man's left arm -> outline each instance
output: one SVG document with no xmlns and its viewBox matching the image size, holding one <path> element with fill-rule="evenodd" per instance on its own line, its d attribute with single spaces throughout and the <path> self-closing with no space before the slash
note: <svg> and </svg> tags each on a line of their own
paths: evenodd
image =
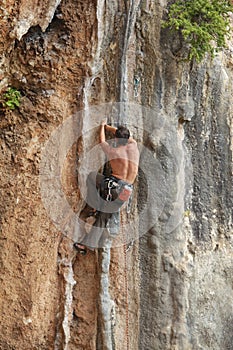
<svg viewBox="0 0 233 350">
<path fill-rule="evenodd" d="M 103 121 L 102 121 L 100 129 L 100 143 L 102 143 L 106 142 L 105 131 L 105 126 L 107 125 L 105 120 Z"/>
<path fill-rule="evenodd" d="M 100 129 L 100 145 L 105 153 L 108 154 L 109 150 L 110 152 L 110 147 L 108 143 L 106 141 L 105 133 L 105 129 L 107 124 L 105 120 L 103 121 L 102 121 Z"/>
</svg>

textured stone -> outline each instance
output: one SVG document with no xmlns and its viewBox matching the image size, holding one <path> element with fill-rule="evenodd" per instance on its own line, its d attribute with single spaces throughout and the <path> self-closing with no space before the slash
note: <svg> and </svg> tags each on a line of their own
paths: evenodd
<svg viewBox="0 0 233 350">
<path fill-rule="evenodd" d="M 232 118 L 232 83 L 233 51 L 230 39 L 227 48 L 212 60 L 208 57 L 200 64 L 184 62 L 180 59 L 185 48 L 180 37 L 160 28 L 167 1 L 84 1 L 58 0 L 40 2 L 3 0 L 1 7 L 0 71 L 2 91 L 8 86 L 15 86 L 23 95 L 20 108 L 13 111 L 0 110 L 0 174 L 1 198 L 0 207 L 1 227 L 0 246 L 1 280 L 0 303 L 1 307 L 0 330 L 0 349 L 51 350 L 96 349 L 227 350 L 232 347 L 232 178 L 233 125 Z M 125 245 L 107 250 L 89 251 L 86 257 L 77 255 L 73 249 L 72 235 L 64 236 L 50 220 L 43 205 L 39 182 L 41 153 L 53 130 L 79 110 L 104 103 L 117 101 L 146 106 L 141 113 L 125 113 L 123 103 L 120 116 L 110 109 L 109 122 L 129 124 L 135 137 L 143 144 L 140 168 L 130 215 L 124 209 L 121 214 L 122 232 L 126 221 L 133 218 L 131 226 L 134 236 Z M 62 187 L 72 211 L 79 212 L 84 204 L 80 188 L 83 177 L 77 179 L 81 161 L 98 142 L 98 130 L 89 112 L 79 114 L 72 128 L 79 131 L 91 129 L 90 136 L 78 140 L 69 151 L 64 162 L 61 177 Z M 156 221 L 139 240 L 140 231 L 154 216 Z M 149 209 L 141 219 L 140 214 L 147 202 L 150 197 Z M 57 150 L 58 158 L 66 144 L 65 137 Z M 159 211 L 154 203 L 160 203 Z M 64 212 L 64 227 L 67 218 Z M 58 211 L 63 208 L 51 208 Z"/>
</svg>

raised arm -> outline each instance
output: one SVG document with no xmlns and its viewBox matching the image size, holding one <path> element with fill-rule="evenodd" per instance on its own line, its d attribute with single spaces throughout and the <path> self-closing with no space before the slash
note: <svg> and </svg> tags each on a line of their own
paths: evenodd
<svg viewBox="0 0 233 350">
<path fill-rule="evenodd" d="M 105 129 L 107 129 L 106 126 L 107 128 L 106 120 L 105 120 L 103 121 L 102 121 L 100 129 L 100 145 L 103 151 L 107 154 L 108 154 L 110 150 L 110 146 L 109 145 L 106 141 L 105 133 Z"/>
<path fill-rule="evenodd" d="M 100 133 L 100 143 L 106 142 L 105 134 L 105 130 L 106 122 L 105 120 L 101 122 Z"/>
<path fill-rule="evenodd" d="M 100 143 L 106 142 L 105 131 L 111 132 L 111 133 L 115 135 L 115 133 L 117 129 L 118 128 L 113 127 L 109 125 L 107 125 L 106 120 L 104 120 L 101 122 L 100 135 Z"/>
<path fill-rule="evenodd" d="M 115 133 L 117 129 L 117 128 L 114 127 L 106 124 L 105 126 L 105 130 L 110 132 L 114 134 L 115 134 Z"/>
</svg>

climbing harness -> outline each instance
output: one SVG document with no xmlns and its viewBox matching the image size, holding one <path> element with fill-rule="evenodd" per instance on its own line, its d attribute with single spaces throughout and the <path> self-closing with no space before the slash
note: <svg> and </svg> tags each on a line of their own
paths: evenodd
<svg viewBox="0 0 233 350">
<path fill-rule="evenodd" d="M 102 182 L 101 184 L 100 193 L 101 197 L 107 201 L 112 201 L 118 199 L 122 201 L 123 202 L 125 202 L 129 200 L 131 196 L 133 188 L 133 186 L 129 184 L 124 181 L 111 176 L 112 177 L 105 177 Z M 114 195 L 113 194 L 113 190 L 115 190 Z"/>
</svg>

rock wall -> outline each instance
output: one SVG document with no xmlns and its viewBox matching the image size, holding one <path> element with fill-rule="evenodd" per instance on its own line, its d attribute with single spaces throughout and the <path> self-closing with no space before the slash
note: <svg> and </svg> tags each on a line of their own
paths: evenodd
<svg viewBox="0 0 233 350">
<path fill-rule="evenodd" d="M 166 7 L 166 1 L 119 1 L 115 2 L 95 1 L 49 0 L 45 2 L 5 1 L 1 7 L 1 52 L 0 71 L 2 92 L 8 86 L 15 86 L 23 94 L 21 106 L 13 111 L 1 109 L 1 201 L 0 205 L 1 221 L 0 251 L 1 271 L 1 314 L 0 349 L 57 349 L 109 349 L 177 349 L 182 350 L 195 349 L 231 349 L 232 343 L 232 273 L 232 102 L 233 49 L 231 40 L 227 48 L 212 60 L 207 57 L 201 64 L 182 62 L 182 52 L 185 48 L 180 38 L 161 28 L 161 20 Z M 88 153 L 98 142 L 98 124 L 107 113 L 109 123 L 126 123 L 141 147 L 140 168 L 130 213 L 123 209 L 121 215 L 121 233 L 127 241 L 115 247 L 91 251 L 84 257 L 76 254 L 73 248 L 74 229 L 64 230 L 70 213 L 79 213 L 84 202 L 80 189 L 85 184 L 81 165 L 84 160 L 89 166 L 93 165 Z M 71 210 L 65 213 L 62 227 L 53 222 L 44 206 L 40 183 L 41 174 L 40 161 L 48 139 L 53 131 L 70 119 L 70 132 L 61 141 L 54 157 L 62 155 L 68 139 L 80 135 L 68 152 L 60 174 L 63 191 Z M 51 211 L 61 210 L 54 207 L 51 202 Z"/>
</svg>

